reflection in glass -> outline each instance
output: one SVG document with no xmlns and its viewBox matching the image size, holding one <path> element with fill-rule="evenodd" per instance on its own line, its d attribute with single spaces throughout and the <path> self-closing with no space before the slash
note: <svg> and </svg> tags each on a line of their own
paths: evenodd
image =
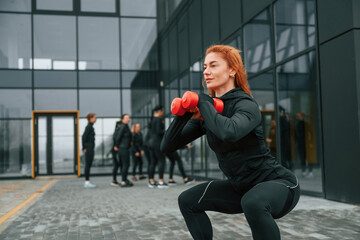
<svg viewBox="0 0 360 240">
<path fill-rule="evenodd" d="M 316 119 L 317 114 L 316 101 L 316 84 L 317 80 L 316 65 L 313 51 L 312 53 L 304 55 L 290 62 L 280 66 L 277 70 L 279 82 L 279 119 L 281 147 L 281 163 L 286 167 L 294 171 L 299 178 L 302 189 L 319 192 L 322 192 L 321 166 L 317 156 L 317 143 L 316 134 L 317 130 Z"/>
<path fill-rule="evenodd" d="M 17 1 L 11 0 L 1 0 L 0 3 L 0 10 L 3 11 L 7 11 L 26 12 L 30 12 L 31 10 L 31 0 L 15 0 Z"/>
<path fill-rule="evenodd" d="M 76 32 L 75 17 L 71 16 L 61 16 L 39 15 L 34 15 L 34 69 L 51 69 L 72 70 L 76 69 Z"/>
<path fill-rule="evenodd" d="M 31 54 L 31 16 L 22 14 L 6 14 L 0 13 L 0 68 L 6 68 L 27 69 L 31 68 L 31 62 L 30 64 Z"/>
<path fill-rule="evenodd" d="M 314 45 L 315 43 L 315 19 L 314 0 L 280 0 L 276 2 L 276 34 L 277 38 L 276 43 L 277 61 L 280 61 Z"/>
<path fill-rule="evenodd" d="M 0 120 L 0 177 L 25 176 L 31 176 L 32 172 L 31 171 L 31 120 L 16 120 L 12 119 L 10 120 Z"/>
<path fill-rule="evenodd" d="M 271 65 L 271 55 L 270 32 L 270 14 L 269 9 L 266 9 L 256 17 L 249 23 L 245 25 L 244 30 L 244 48 L 245 64 L 248 74 L 255 73 Z"/>
<path fill-rule="evenodd" d="M 266 140 L 267 146 L 270 150 L 272 156 L 277 157 L 276 152 L 276 130 L 275 107 L 275 103 L 273 74 L 270 70 L 270 72 L 265 73 L 249 80 L 249 83 L 252 95 L 258 104 L 262 115 L 262 121 L 264 136 Z"/>
<path fill-rule="evenodd" d="M 120 0 L 120 12 L 122 16 L 141 16 L 152 17 L 156 17 L 156 0 Z"/>
<path fill-rule="evenodd" d="M 100 117 L 115 117 L 120 116 L 120 90 L 82 90 L 82 88 L 79 92 L 79 96 L 80 102 L 79 101 L 80 116 L 84 117 L 90 112 L 96 113 Z"/>
<path fill-rule="evenodd" d="M 131 90 L 125 89 L 123 89 L 122 92 L 122 114 L 128 114 L 132 115 L 132 100 L 136 100 L 132 98 Z"/>
<path fill-rule="evenodd" d="M 135 79 L 135 78 L 138 74 L 138 72 L 134 71 L 123 71 L 122 74 L 122 88 L 130 88 L 132 83 Z"/>
<path fill-rule="evenodd" d="M 100 72 L 94 71 L 80 71 L 79 74 L 79 87 L 82 88 L 119 88 L 120 86 L 120 75 L 118 71 L 98 71 Z"/>
<path fill-rule="evenodd" d="M 27 118 L 31 117 L 32 103 L 32 93 L 31 89 L 0 89 L 0 118 Z"/>
<path fill-rule="evenodd" d="M 32 87 L 31 72 L 32 71 L 26 70 L 0 70 L 0 87 L 7 87 L 26 88 L 30 88 Z"/>
<path fill-rule="evenodd" d="M 77 90 L 42 90 L 36 89 L 34 90 L 35 110 L 77 110 Z"/>
<path fill-rule="evenodd" d="M 75 71 L 34 71 L 34 87 L 39 88 L 76 88 L 77 86 L 77 75 Z"/>
<path fill-rule="evenodd" d="M 106 17 L 79 17 L 79 70 L 96 69 L 119 69 L 119 24 L 118 18 Z"/>
<path fill-rule="evenodd" d="M 180 78 L 180 93 L 179 97 L 181 97 L 186 91 L 190 91 L 190 87 L 189 76 L 186 72 L 186 74 Z"/>
<path fill-rule="evenodd" d="M 74 149 L 75 142 L 74 129 L 74 117 L 70 116 L 62 116 L 64 117 L 58 116 L 52 118 L 52 162 L 53 160 L 52 167 L 52 173 L 70 173 L 74 172 L 74 156 L 75 158 Z"/>
<path fill-rule="evenodd" d="M 72 11 L 73 9 L 73 0 L 60 0 L 62 1 L 56 0 L 36 0 L 36 8 L 39 10 L 49 10 L 68 11 Z"/>
<path fill-rule="evenodd" d="M 140 69 L 145 70 L 149 70 L 151 66 L 151 62 L 147 58 L 152 48 L 155 48 L 154 44 L 157 36 L 156 19 L 147 19 L 125 18 L 121 18 L 121 55 L 122 55 L 121 59 L 122 69 L 126 69 L 135 70 Z"/>
<path fill-rule="evenodd" d="M 47 140 L 48 142 L 47 135 L 47 117 L 39 117 L 38 120 L 38 166 L 38 170 L 39 174 L 47 174 Z"/>
<path fill-rule="evenodd" d="M 115 13 L 116 11 L 115 0 L 81 0 L 81 11 L 86 12 L 102 12 Z"/>
</svg>

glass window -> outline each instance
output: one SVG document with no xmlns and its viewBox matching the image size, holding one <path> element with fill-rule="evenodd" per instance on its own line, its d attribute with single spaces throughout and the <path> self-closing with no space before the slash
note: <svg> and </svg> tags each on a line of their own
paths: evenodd
<svg viewBox="0 0 360 240">
<path fill-rule="evenodd" d="M 115 0 L 81 0 L 81 11 L 86 12 L 104 12 L 115 13 L 116 11 Z"/>
<path fill-rule="evenodd" d="M 0 89 L 0 118 L 27 118 L 31 117 L 32 105 L 32 91 L 29 89 Z"/>
<path fill-rule="evenodd" d="M 144 66 L 151 50 L 155 42 L 157 36 L 156 19 L 145 19 L 125 18 L 121 18 L 121 49 L 122 69 L 130 69 L 135 70 L 140 69 L 145 70 L 149 70 L 151 66 Z"/>
<path fill-rule="evenodd" d="M 304 0 L 280 0 L 276 2 L 276 38 L 276 45 L 277 61 L 280 61 L 297 53 L 310 47 L 315 45 L 315 24 L 314 1 Z"/>
<path fill-rule="evenodd" d="M 17 1 L 11 0 L 1 0 L 0 3 L 0 10 L 3 11 L 11 11 L 26 12 L 30 12 L 32 8 L 31 7 L 31 0 L 15 0 Z"/>
<path fill-rule="evenodd" d="M 156 17 L 156 0 L 120 0 L 120 11 L 122 16 L 141 16 L 152 17 Z"/>
<path fill-rule="evenodd" d="M 122 114 L 128 114 L 132 115 L 132 101 L 133 99 L 131 90 L 125 89 L 126 90 L 122 90 Z"/>
<path fill-rule="evenodd" d="M 85 117 L 87 113 L 92 112 L 96 113 L 100 117 L 116 117 L 120 116 L 120 90 L 80 90 L 79 93 L 80 104 L 79 102 L 80 116 Z"/>
<path fill-rule="evenodd" d="M 31 61 L 30 63 L 31 55 L 31 15 L 15 14 L 0 14 L 0 68 L 31 69 Z"/>
<path fill-rule="evenodd" d="M 32 176 L 31 165 L 31 120 L 15 120 L 0 120 L 0 177 L 27 176 Z"/>
<path fill-rule="evenodd" d="M 61 16 L 39 15 L 34 15 L 34 37 L 35 41 L 34 46 L 34 69 L 51 69 L 72 70 L 76 69 L 76 30 L 75 17 L 71 16 Z"/>
<path fill-rule="evenodd" d="M 249 80 L 249 83 L 252 95 L 258 104 L 262 115 L 262 122 L 264 137 L 266 140 L 267 146 L 270 150 L 272 156 L 277 157 L 276 152 L 277 154 L 276 147 L 276 128 L 275 107 L 275 103 L 273 74 L 272 70 L 268 72 L 260 75 L 256 77 Z"/>
<path fill-rule="evenodd" d="M 202 82 L 203 78 L 201 61 L 196 61 L 190 68 L 190 81 L 191 89 L 194 90 L 198 90 L 202 89 Z"/>
<path fill-rule="evenodd" d="M 77 86 L 77 75 L 75 71 L 34 71 L 34 87 L 37 88 L 76 88 Z"/>
<path fill-rule="evenodd" d="M 36 8 L 39 10 L 49 10 L 66 11 L 73 11 L 73 0 L 36 0 Z"/>
<path fill-rule="evenodd" d="M 122 87 L 125 88 L 130 88 L 132 83 L 135 79 L 135 78 L 138 74 L 138 72 L 134 71 L 133 72 L 129 71 L 123 71 L 122 74 Z"/>
<path fill-rule="evenodd" d="M 316 89 L 317 81 L 315 53 L 311 52 L 278 67 L 277 70 L 279 85 L 279 111 L 280 140 L 281 148 L 280 157 L 282 165 L 294 171 L 298 177 L 303 190 L 322 192 L 321 162 L 317 154 L 318 150 L 317 130 L 318 128 L 317 124 L 319 121 L 317 118 L 318 114 Z"/>
<path fill-rule="evenodd" d="M 190 89 L 189 74 L 187 73 L 181 77 L 180 80 L 180 98 L 186 91 L 190 91 Z"/>
<path fill-rule="evenodd" d="M 83 71 L 79 72 L 79 84 L 80 88 L 119 88 L 120 86 L 120 76 L 119 72 L 111 71 L 99 71 L 101 72 L 95 71 Z"/>
<path fill-rule="evenodd" d="M 112 18 L 108 17 L 104 18 L 98 17 L 79 17 L 79 70 L 96 69 L 119 69 L 119 23 L 118 18 Z"/>
<path fill-rule="evenodd" d="M 35 110 L 77 110 L 77 90 L 41 90 L 35 89 L 34 94 L 35 104 Z"/>
<path fill-rule="evenodd" d="M 267 67 L 269 67 L 272 62 L 271 57 L 271 51 L 270 28 L 270 14 L 268 9 L 266 9 L 256 17 L 249 23 L 245 25 L 244 30 L 244 46 L 245 64 L 248 74 L 255 73 Z"/>
<path fill-rule="evenodd" d="M 32 80 L 31 71 L 27 70 L 19 70 L 21 71 L 15 70 L 1 70 L 0 73 L 0 87 L 8 87 L 25 88 L 29 87 L 30 89 L 32 86 Z"/>
</svg>

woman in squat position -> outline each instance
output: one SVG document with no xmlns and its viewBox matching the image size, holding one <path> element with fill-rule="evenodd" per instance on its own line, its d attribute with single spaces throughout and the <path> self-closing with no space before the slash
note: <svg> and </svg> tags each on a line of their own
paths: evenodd
<svg viewBox="0 0 360 240">
<path fill-rule="evenodd" d="M 258 105 L 252 97 L 248 84 L 244 67 L 238 50 L 230 46 L 217 45 L 209 47 L 206 52 L 203 72 L 209 95 L 200 94 L 198 104 L 196 108 L 182 116 L 176 116 L 166 132 L 162 141 L 161 148 L 162 152 L 171 152 L 206 134 L 210 146 L 217 156 L 220 168 L 226 176 L 228 180 L 216 180 L 198 185 L 183 192 L 178 199 L 180 209 L 189 230 L 194 239 L 212 239 L 212 228 L 211 223 L 205 211 L 214 211 L 231 214 L 244 213 L 252 232 L 253 239 L 262 240 L 268 239 L 275 240 L 280 239 L 280 231 L 274 219 L 282 217 L 291 211 L 299 200 L 299 186 L 298 181 L 294 174 L 279 164 L 266 147 L 261 121 L 261 115 Z M 221 99 L 224 103 L 224 111 L 220 114 L 214 109 L 212 96 Z M 201 115 L 203 120 L 197 119 Z"/>
</svg>

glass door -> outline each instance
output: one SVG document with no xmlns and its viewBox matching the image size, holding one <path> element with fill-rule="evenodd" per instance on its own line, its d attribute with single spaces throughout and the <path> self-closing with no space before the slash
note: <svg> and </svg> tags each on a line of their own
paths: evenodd
<svg viewBox="0 0 360 240">
<path fill-rule="evenodd" d="M 78 147 L 77 146 L 77 115 L 75 114 L 37 113 L 34 118 L 35 124 L 35 171 L 36 175 L 70 174 L 76 174 L 77 170 Z"/>
</svg>

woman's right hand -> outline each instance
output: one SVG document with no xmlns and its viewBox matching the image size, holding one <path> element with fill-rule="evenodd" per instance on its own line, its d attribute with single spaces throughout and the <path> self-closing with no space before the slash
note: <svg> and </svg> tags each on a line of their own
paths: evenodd
<svg viewBox="0 0 360 240">
<path fill-rule="evenodd" d="M 198 108 L 197 107 L 189 110 L 188 111 L 193 113 L 193 114 L 191 118 L 192 119 L 197 119 L 201 117 L 201 114 Z"/>
<path fill-rule="evenodd" d="M 82 152 L 85 153 L 86 153 L 86 149 L 83 149 Z"/>
<path fill-rule="evenodd" d="M 114 150 L 117 151 L 118 151 L 118 147 L 114 146 Z"/>
</svg>

